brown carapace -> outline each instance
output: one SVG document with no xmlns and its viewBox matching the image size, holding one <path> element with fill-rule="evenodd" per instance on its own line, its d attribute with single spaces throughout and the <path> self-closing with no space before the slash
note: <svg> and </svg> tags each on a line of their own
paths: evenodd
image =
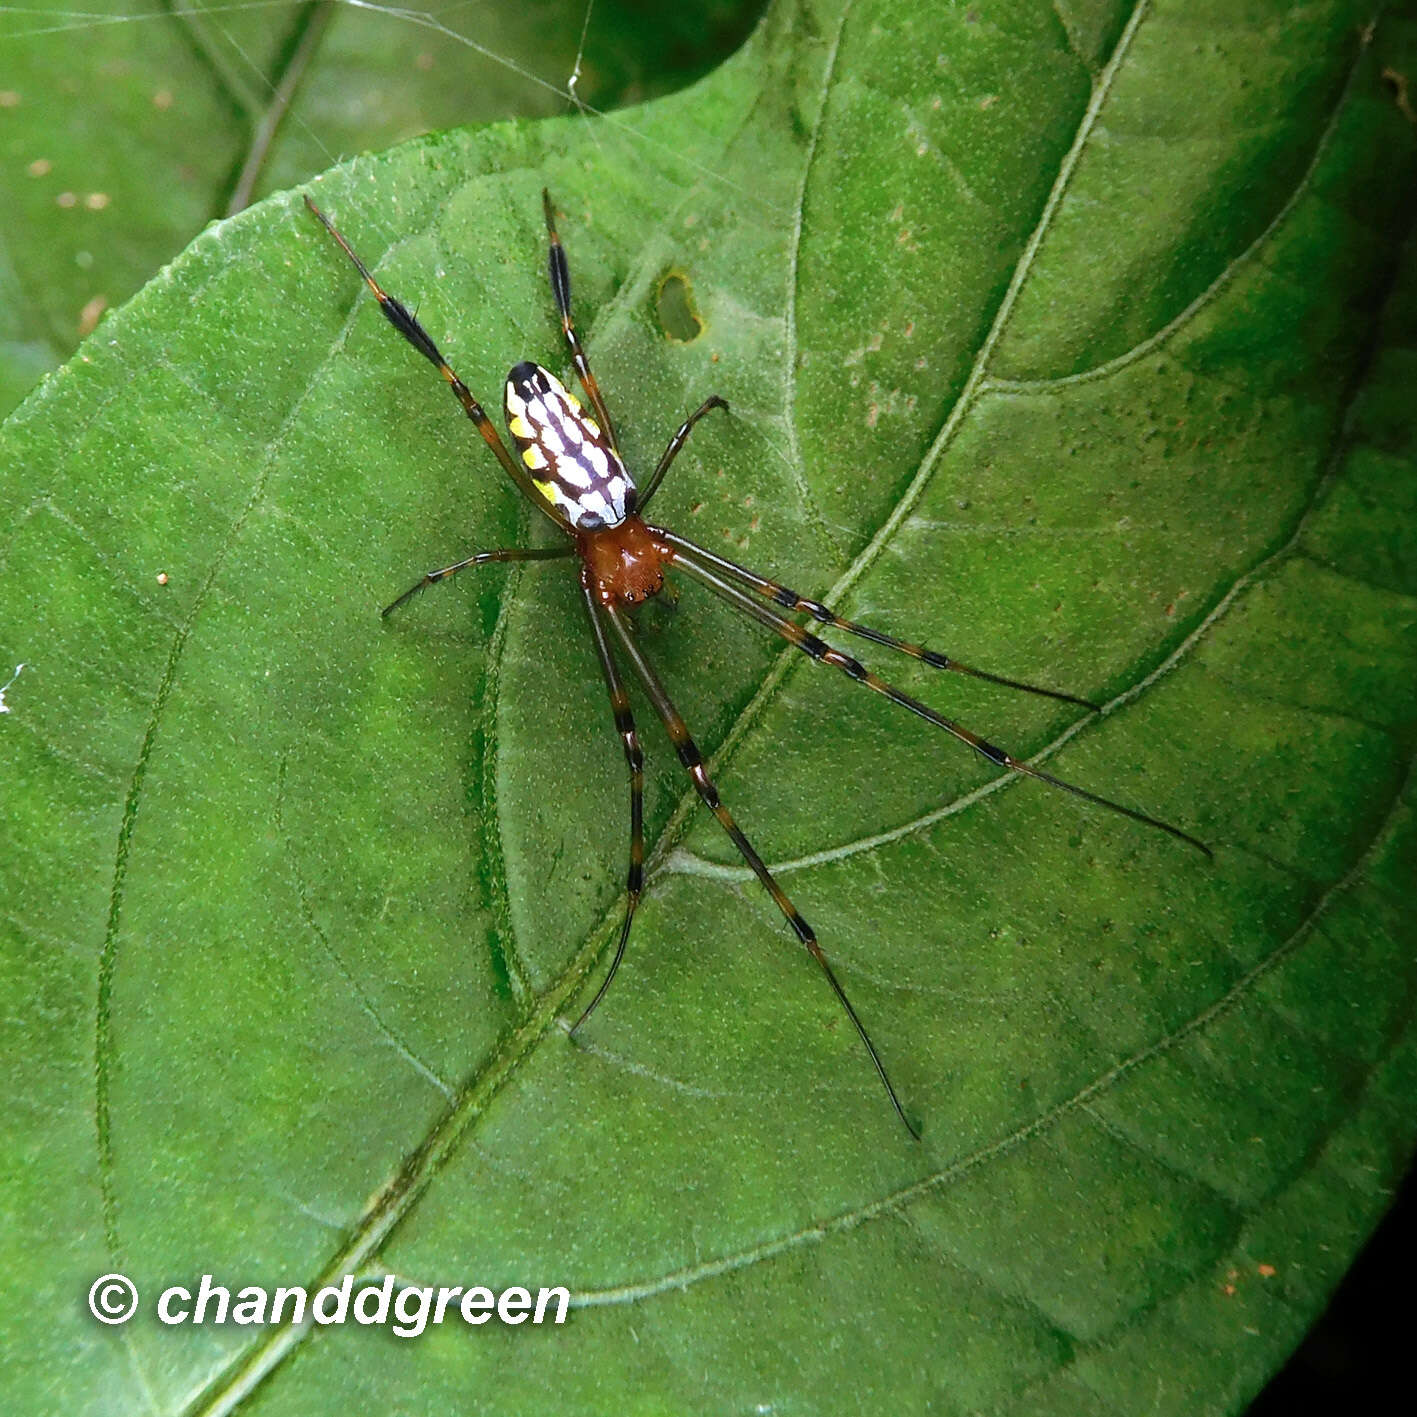
<svg viewBox="0 0 1417 1417">
<path fill-rule="evenodd" d="M 902 1123 L 918 1138 L 872 1041 L 812 931 L 724 806 L 691 734 L 640 644 L 628 609 L 663 590 L 667 569 L 676 568 L 804 653 L 924 719 L 1008 771 L 1024 774 L 1184 841 L 1209 856 L 1209 848 L 1184 830 L 1063 781 L 1011 755 L 886 682 L 791 617 L 796 614 L 946 670 L 1098 711 L 1097 706 L 1074 696 L 977 670 L 953 658 L 842 618 L 819 603 L 643 519 L 643 512 L 698 421 L 713 409 L 728 409 L 724 399 L 710 396 L 677 430 L 642 491 L 624 466 L 611 418 L 572 321 L 569 270 L 549 195 L 543 191 L 551 286 L 576 374 L 592 407 L 593 417 L 553 374 L 536 363 L 519 363 L 509 373 L 504 392 L 504 410 L 516 453 L 509 450 L 485 412 L 408 308 L 385 292 L 334 225 L 307 195 L 306 204 L 354 264 L 392 326 L 438 370 L 514 483 L 565 535 L 557 546 L 486 549 L 427 574 L 383 611 L 385 617 L 428 587 L 469 567 L 495 562 L 536 561 L 578 556 L 583 601 L 628 766 L 630 793 L 630 839 L 625 916 L 606 977 L 570 1031 L 582 1026 L 604 996 L 622 960 L 643 886 L 643 757 L 621 667 L 628 666 L 666 730 L 694 786 L 821 970 L 853 1024 Z"/>
<path fill-rule="evenodd" d="M 634 605 L 661 591 L 665 581 L 665 565 L 674 559 L 674 549 L 636 514 L 615 527 L 578 534 L 577 544 L 582 563 L 582 580 L 604 607 L 617 604 Z"/>
</svg>

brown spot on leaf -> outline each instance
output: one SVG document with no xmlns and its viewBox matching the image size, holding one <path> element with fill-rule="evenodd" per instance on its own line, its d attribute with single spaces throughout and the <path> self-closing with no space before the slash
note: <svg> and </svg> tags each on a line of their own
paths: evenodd
<svg viewBox="0 0 1417 1417">
<path fill-rule="evenodd" d="M 1408 123 L 1417 124 L 1417 115 L 1411 103 L 1409 93 L 1409 82 L 1406 74 L 1388 65 L 1382 70 L 1381 77 L 1393 92 L 1396 105 Z"/>
<path fill-rule="evenodd" d="M 93 331 L 107 307 L 106 295 L 99 294 L 90 299 L 81 310 L 77 322 L 77 331 L 80 338 L 85 337 Z"/>
</svg>

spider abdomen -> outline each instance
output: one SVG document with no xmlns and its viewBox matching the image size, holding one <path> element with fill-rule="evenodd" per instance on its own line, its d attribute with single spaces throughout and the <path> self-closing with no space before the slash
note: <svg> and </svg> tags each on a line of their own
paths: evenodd
<svg viewBox="0 0 1417 1417">
<path fill-rule="evenodd" d="M 536 488 L 576 531 L 595 531 L 620 525 L 634 510 L 635 486 L 605 433 L 554 375 L 533 362 L 522 362 L 509 371 L 504 400 L 508 428 Z"/>
</svg>

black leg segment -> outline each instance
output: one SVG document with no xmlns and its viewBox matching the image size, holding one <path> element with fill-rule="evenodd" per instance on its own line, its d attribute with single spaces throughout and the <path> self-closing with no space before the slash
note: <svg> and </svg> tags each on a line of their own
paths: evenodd
<svg viewBox="0 0 1417 1417">
<path fill-rule="evenodd" d="M 700 798 L 713 813 L 749 867 L 764 886 L 798 938 L 817 963 L 858 1034 L 902 1123 L 917 1141 L 920 1135 L 905 1113 L 879 1055 L 855 1009 L 825 957 L 812 928 L 784 892 L 722 802 L 685 723 L 639 645 L 624 614 L 613 606 L 604 611 L 624 654 L 665 727 Z"/>
<path fill-rule="evenodd" d="M 698 421 L 714 409 L 728 411 L 729 405 L 722 397 L 713 394 L 688 417 L 674 435 L 661 458 L 647 486 L 638 493 L 636 509 L 642 512 L 655 492 Z"/>
<path fill-rule="evenodd" d="M 481 405 L 446 361 L 431 337 L 407 308 L 382 288 L 342 234 L 307 194 L 304 198 L 305 204 L 351 261 L 375 297 L 384 315 L 405 340 L 436 367 L 484 440 L 512 479 L 529 500 L 564 529 L 565 521 L 534 485 L 526 469 L 511 454 Z"/>
<path fill-rule="evenodd" d="M 761 576 L 730 560 L 671 532 L 656 528 L 657 533 L 687 557 L 693 557 L 731 578 L 766 599 L 790 611 L 806 613 L 817 621 L 907 655 L 935 668 L 960 673 L 1002 686 L 1076 705 L 1100 713 L 1100 706 L 1083 698 L 977 669 L 952 657 L 843 618 L 818 601 L 804 597 L 777 582 Z"/>
<path fill-rule="evenodd" d="M 381 617 L 387 617 L 430 586 L 450 577 L 465 569 L 491 563 L 536 561 L 565 558 L 573 554 L 574 546 L 568 545 L 543 548 L 502 548 L 477 552 L 454 564 L 431 571 L 381 611 Z"/>
<path fill-rule="evenodd" d="M 834 667 L 853 679 L 962 741 L 995 765 L 1035 778 L 1089 802 L 1166 833 L 1191 845 L 1210 858 L 1214 854 L 1206 844 L 1180 828 L 1043 772 L 942 715 L 875 675 L 856 659 L 841 652 L 774 609 L 755 600 L 699 563 L 694 557 L 681 555 L 675 563 L 740 611 L 768 627 L 811 658 Z"/>
<path fill-rule="evenodd" d="M 549 243 L 548 261 L 551 286 L 578 377 L 595 410 L 603 431 L 619 456 L 617 436 L 602 394 L 575 329 L 571 312 L 571 288 L 568 262 L 556 228 L 554 209 L 547 189 L 543 189 L 543 208 Z"/>
<path fill-rule="evenodd" d="M 628 697 L 607 638 L 600 608 L 592 591 L 583 586 L 583 595 L 598 657 L 608 690 L 616 728 L 622 740 L 629 775 L 630 793 L 630 842 L 624 919 L 611 965 L 597 992 L 571 1029 L 572 1034 L 583 1025 L 604 997 L 622 961 L 643 887 L 644 838 L 643 833 L 643 794 L 644 762 Z"/>
</svg>

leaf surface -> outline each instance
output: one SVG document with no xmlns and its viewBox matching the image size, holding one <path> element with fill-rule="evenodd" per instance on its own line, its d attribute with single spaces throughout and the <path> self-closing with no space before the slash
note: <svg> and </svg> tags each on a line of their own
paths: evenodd
<svg viewBox="0 0 1417 1417">
<path fill-rule="evenodd" d="M 820 977 L 693 796 L 645 703 L 650 888 L 622 975 L 575 1044 L 563 1030 L 598 981 L 616 932 L 626 844 L 625 773 L 567 563 L 468 572 L 383 627 L 376 612 L 424 567 L 543 536 L 433 375 L 388 329 L 346 263 L 290 195 L 209 230 L 5 425 L 5 656 L 27 667 L 6 691 L 8 994 L 15 1002 L 5 1269 L 28 1283 L 8 1367 L 30 1407 L 179 1412 L 368 1410 L 403 1392 L 424 1411 L 1236 1412 L 1298 1339 L 1375 1220 L 1413 1145 L 1411 761 L 1417 676 L 1410 389 L 1417 281 L 1410 254 L 1413 136 L 1388 83 L 1416 53 L 1411 23 L 1345 6 L 803 4 L 775 5 L 748 46 L 701 85 L 594 125 L 569 120 L 444 133 L 330 173 L 317 197 L 492 408 L 507 366 L 526 356 L 567 368 L 545 286 L 539 188 L 556 194 L 583 328 L 633 468 L 650 467 L 682 413 L 719 391 L 733 408 L 700 426 L 653 508 L 664 523 L 865 619 L 982 666 L 1098 699 L 1100 716 L 882 659 L 902 687 L 1061 776 L 1183 824 L 1214 844 L 1215 858 L 990 765 L 686 586 L 641 629 L 736 815 L 819 933 L 925 1136 L 911 1144 Z M 422 1285 L 568 1284 L 577 1304 L 564 1330 L 438 1327 L 413 1342 L 347 1329 L 162 1328 L 150 1316 L 157 1290 L 210 1272 L 233 1287 L 390 1272 Z M 149 1303 L 131 1327 L 98 1330 L 81 1295 L 105 1269 L 129 1272 Z M 667 276 L 686 281 L 703 333 L 667 339 L 658 294 Z"/>
</svg>

